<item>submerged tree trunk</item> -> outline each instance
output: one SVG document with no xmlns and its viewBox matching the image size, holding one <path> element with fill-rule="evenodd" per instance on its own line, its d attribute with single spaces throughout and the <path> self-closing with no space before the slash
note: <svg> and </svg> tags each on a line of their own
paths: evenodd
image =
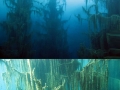
<svg viewBox="0 0 120 90">
<path fill-rule="evenodd" d="M 82 70 L 78 70 L 81 64 L 77 60 L 71 59 L 73 60 L 66 59 L 62 60 L 56 59 L 51 59 L 47 60 L 41 59 L 25 59 L 15 60 L 17 59 L 11 60 L 3 59 L 1 60 L 0 61 L 0 65 L 2 65 L 2 69 L 5 68 L 6 68 L 4 72 L 3 70 L 0 76 L 1 78 L 2 76 L 5 86 L 6 90 L 80 90 L 114 90 L 119 90 L 120 88 L 119 86 L 120 82 L 119 70 L 120 66 L 120 61 L 116 59 L 117 60 L 98 59 L 91 59 L 91 60 L 87 65 L 82 68 Z"/>
<path fill-rule="evenodd" d="M 47 38 L 43 41 L 45 41 L 44 51 L 40 53 L 42 54 L 41 56 L 45 58 L 66 58 L 64 57 L 68 58 L 68 54 L 67 56 L 68 52 L 67 39 L 67 32 L 64 28 L 64 24 L 65 24 L 61 17 L 62 17 L 63 11 L 63 9 L 64 5 L 59 5 L 59 1 L 58 3 L 57 0 L 49 0 L 47 5 L 46 9 L 44 8 L 43 10 L 44 18 L 43 18 L 45 22 L 46 23 L 44 23 L 46 27 L 44 28 L 46 32 L 46 34 L 47 34 L 45 38 Z M 45 55 L 44 53 L 45 51 Z"/>
<path fill-rule="evenodd" d="M 6 41 L 8 42 L 3 43 L 3 51 L 2 51 L 4 55 L 1 57 L 10 58 L 23 58 L 30 57 L 30 52 L 31 54 L 30 49 L 31 49 L 30 40 L 31 37 L 30 32 L 30 22 L 31 24 L 30 19 L 32 3 L 34 1 L 30 0 L 5 0 L 5 2 L 6 6 L 10 9 L 8 13 L 7 14 L 7 20 L 3 23 L 2 24 L 3 29 L 6 30 L 8 40 Z"/>
</svg>

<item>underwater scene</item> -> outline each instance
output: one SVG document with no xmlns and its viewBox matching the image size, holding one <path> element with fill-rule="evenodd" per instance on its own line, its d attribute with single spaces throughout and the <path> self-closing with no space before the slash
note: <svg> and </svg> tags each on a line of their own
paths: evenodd
<svg viewBox="0 0 120 90">
<path fill-rule="evenodd" d="M 35 58 L 54 59 L 59 58 L 57 59 L 68 58 L 77 58 L 75 59 L 82 58 L 120 58 L 120 4 L 120 0 L 0 0 L 0 58 Z"/>
<path fill-rule="evenodd" d="M 63 59 L 46 59 L 48 60 L 42 59 L 18 59 L 20 60 L 12 59 L 0 59 L 0 90 L 120 90 L 120 60 L 118 59 L 67 59 L 61 60 Z"/>
</svg>

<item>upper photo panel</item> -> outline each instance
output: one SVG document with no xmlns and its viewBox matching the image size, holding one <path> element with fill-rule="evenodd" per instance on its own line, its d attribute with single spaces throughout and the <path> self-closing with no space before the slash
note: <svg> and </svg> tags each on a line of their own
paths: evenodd
<svg viewBox="0 0 120 90">
<path fill-rule="evenodd" d="M 0 58 L 25 58 L 54 59 L 68 59 L 75 58 L 73 59 L 94 58 L 120 58 L 120 0 L 0 0 Z"/>
</svg>

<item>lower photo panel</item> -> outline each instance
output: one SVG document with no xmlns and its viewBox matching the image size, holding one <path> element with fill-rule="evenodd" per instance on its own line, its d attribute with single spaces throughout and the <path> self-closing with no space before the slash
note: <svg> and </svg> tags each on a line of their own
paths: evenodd
<svg viewBox="0 0 120 90">
<path fill-rule="evenodd" d="M 118 59 L 0 59 L 0 90 L 120 90 L 120 60 Z"/>
</svg>

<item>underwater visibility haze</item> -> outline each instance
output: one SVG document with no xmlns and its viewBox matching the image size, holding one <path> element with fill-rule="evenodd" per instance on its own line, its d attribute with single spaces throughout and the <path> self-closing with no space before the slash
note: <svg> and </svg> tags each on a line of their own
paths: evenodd
<svg viewBox="0 0 120 90">
<path fill-rule="evenodd" d="M 40 59 L 1 59 L 0 62 L 0 90 L 120 90 L 120 60 L 118 59 L 73 59 L 46 59 L 48 60 Z"/>
<path fill-rule="evenodd" d="M 66 58 L 120 58 L 120 4 L 120 0 L 1 0 L 0 3 L 0 58 L 46 58 L 44 59 L 53 58 L 61 58 L 59 59 Z"/>
</svg>

